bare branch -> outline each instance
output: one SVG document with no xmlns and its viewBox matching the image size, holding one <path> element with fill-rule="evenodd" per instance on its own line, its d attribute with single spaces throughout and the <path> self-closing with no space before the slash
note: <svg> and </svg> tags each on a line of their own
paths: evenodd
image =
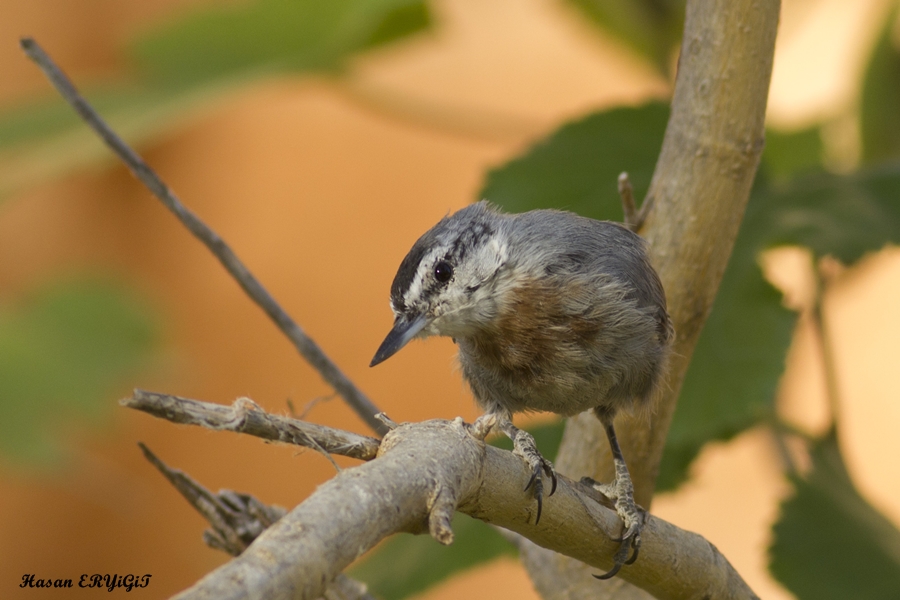
<svg viewBox="0 0 900 600">
<path fill-rule="evenodd" d="M 138 443 L 144 455 L 213 527 L 204 532 L 203 539 L 211 547 L 238 556 L 266 529 L 285 515 L 287 511 L 283 508 L 264 504 L 252 496 L 228 490 L 214 494 L 180 470 L 170 468 L 151 452 L 146 445 Z M 365 585 L 341 574 L 326 589 L 323 596 L 324 600 L 375 600 L 367 591 Z"/>
<path fill-rule="evenodd" d="M 211 492 L 180 470 L 170 468 L 164 463 L 142 443 L 138 443 L 146 459 L 159 470 L 193 507 L 212 525 L 212 530 L 204 531 L 204 539 L 209 546 L 236 556 L 240 555 L 262 532 L 286 514 L 287 510 L 276 506 L 267 506 L 251 496 L 223 489 L 217 495 Z"/>
<path fill-rule="evenodd" d="M 617 545 L 619 522 L 610 501 L 594 490 L 560 476 L 557 492 L 545 500 L 540 526 L 533 525 L 536 507 L 531 495 L 522 491 L 530 474 L 517 455 L 485 445 L 462 420 L 396 425 L 380 444 L 372 438 L 362 438 L 369 452 L 348 451 L 352 441 L 362 436 L 266 413 L 248 399 L 240 399 L 228 407 L 136 390 L 134 397 L 121 403 L 171 421 L 247 433 L 269 439 L 333 448 L 334 452 L 362 458 L 380 450 L 379 459 L 341 473 L 267 530 L 236 560 L 213 572 L 184 594 L 185 598 L 319 597 L 322 587 L 351 562 L 392 532 L 428 533 L 442 544 L 452 543 L 451 516 L 457 510 L 514 532 L 543 547 L 571 556 L 600 570 L 608 570 Z M 706 592 L 717 598 L 756 598 L 723 556 L 702 538 L 651 516 L 643 534 L 641 561 L 622 570 L 621 577 L 663 598 L 701 597 Z M 244 532 L 259 531 L 251 526 L 241 528 L 242 535 L 234 535 L 228 524 L 236 513 L 260 514 L 252 498 L 228 491 L 212 495 L 183 473 L 166 467 L 142 446 L 148 457 L 213 525 L 218 535 L 205 535 L 206 543 L 233 553 L 249 541 Z M 304 431 L 297 436 L 294 426 Z"/>
<path fill-rule="evenodd" d="M 272 320 L 293 344 L 300 354 L 373 430 L 382 436 L 386 431 L 383 426 L 374 416 L 380 410 L 352 382 L 323 351 L 283 309 L 219 236 L 181 202 L 169 188 L 138 154 L 119 137 L 80 94 L 66 75 L 32 38 L 22 38 L 19 43 L 27 56 L 38 65 L 60 94 L 141 182 L 172 212 L 187 229 L 209 249 L 247 294 Z"/>
<path fill-rule="evenodd" d="M 666 384 L 650 419 L 625 416 L 616 425 L 635 488 L 635 500 L 646 507 L 650 506 L 667 434 L 690 359 L 717 292 L 741 222 L 763 146 L 765 113 L 780 6 L 780 0 L 688 0 L 670 120 L 645 204 L 654 203 L 641 232 L 649 242 L 651 259 L 663 282 L 677 338 L 672 352 Z M 556 463 L 561 472 L 589 475 L 600 481 L 610 481 L 614 474 L 609 448 L 599 422 L 587 412 L 568 421 Z M 527 568 L 536 572 L 552 561 L 556 574 L 545 578 L 549 588 L 534 580 L 542 594 L 577 598 L 598 598 L 598 589 L 588 570 L 566 561 L 554 560 L 545 552 L 522 553 Z M 619 588 L 602 597 L 626 597 Z"/>
<path fill-rule="evenodd" d="M 620 524 L 615 512 L 591 500 L 581 485 L 561 476 L 556 493 L 545 500 L 540 525 L 534 525 L 535 502 L 523 489 L 530 474 L 517 455 L 482 444 L 469 433 L 469 427 L 460 420 L 402 424 L 385 437 L 379 458 L 343 472 L 317 489 L 310 497 L 263 533 L 242 555 L 213 572 L 177 597 L 181 599 L 208 598 L 317 598 L 342 569 L 389 534 L 400 532 L 420 533 L 428 531 L 443 544 L 449 541 L 445 525 L 454 508 L 480 519 L 521 534 L 544 547 L 577 558 L 602 573 L 611 566 Z M 663 599 L 713 597 L 719 599 L 752 599 L 756 597 L 717 549 L 701 537 L 651 516 L 644 530 L 640 561 L 623 568 L 619 576 Z"/>
<path fill-rule="evenodd" d="M 252 401 L 241 397 L 230 406 L 226 406 L 140 390 L 135 390 L 132 397 L 120 400 L 120 405 L 146 412 L 156 417 L 183 424 L 199 425 L 210 429 L 231 431 L 248 434 L 265 439 L 307 447 L 362 460 L 370 460 L 375 457 L 381 442 L 377 439 L 287 417 L 267 413 Z"/>
</svg>

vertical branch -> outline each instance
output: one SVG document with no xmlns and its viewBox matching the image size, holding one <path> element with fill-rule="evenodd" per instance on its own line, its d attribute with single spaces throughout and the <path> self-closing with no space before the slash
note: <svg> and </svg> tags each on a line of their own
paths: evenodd
<svg viewBox="0 0 900 600">
<path fill-rule="evenodd" d="M 741 222 L 764 143 L 764 121 L 780 7 L 780 0 L 687 0 L 684 32 L 669 122 L 645 205 L 653 202 L 641 232 L 649 242 L 651 258 L 666 288 L 669 310 L 677 334 L 666 382 L 657 400 L 656 409 L 649 419 L 625 416 L 616 424 L 635 487 L 635 500 L 646 507 L 650 505 L 669 426 L 692 353 L 716 295 Z M 600 423 L 588 412 L 569 420 L 557 460 L 560 471 L 573 475 L 589 475 L 601 481 L 613 480 L 612 462 Z M 522 553 L 542 595 L 558 597 L 597 597 L 598 586 L 585 583 L 590 571 L 576 567 L 567 559 L 554 560 L 545 551 Z M 642 597 L 615 584 L 605 589 L 619 597 Z"/>
</svg>

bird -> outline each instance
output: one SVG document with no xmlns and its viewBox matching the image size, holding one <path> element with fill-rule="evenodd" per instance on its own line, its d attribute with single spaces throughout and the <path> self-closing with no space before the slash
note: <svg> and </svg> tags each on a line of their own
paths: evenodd
<svg viewBox="0 0 900 600">
<path fill-rule="evenodd" d="M 616 476 L 610 485 L 582 478 L 613 501 L 624 528 L 612 571 L 597 578 L 608 579 L 637 558 L 646 513 L 635 503 L 632 481 L 615 433 L 614 420 L 619 411 L 648 411 L 657 388 L 661 385 L 674 334 L 662 283 L 650 262 L 645 240 L 622 224 L 583 217 L 567 211 L 540 209 L 516 214 L 503 212 L 487 201 L 479 201 L 443 218 L 414 243 L 395 275 L 389 292 L 394 324 L 370 363 L 372 367 L 392 356 L 413 339 L 446 335 L 456 342 L 461 371 L 484 415 L 475 422 L 495 427 L 513 440 L 514 452 L 523 458 L 533 474 L 525 489 L 533 488 L 539 523 L 545 475 L 552 479 L 551 496 L 558 482 L 552 464 L 541 456 L 531 435 L 512 424 L 513 413 L 544 410 L 568 417 L 591 409 L 599 419 L 610 443 Z"/>
</svg>

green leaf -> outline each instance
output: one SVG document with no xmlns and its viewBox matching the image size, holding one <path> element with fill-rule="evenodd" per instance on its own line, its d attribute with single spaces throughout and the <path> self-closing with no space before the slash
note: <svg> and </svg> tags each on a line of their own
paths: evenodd
<svg viewBox="0 0 900 600">
<path fill-rule="evenodd" d="M 349 574 L 367 584 L 371 593 L 384 600 L 399 600 L 424 590 L 453 574 L 502 555 L 515 556 L 515 548 L 490 526 L 458 512 L 453 519 L 454 542 L 449 546 L 443 546 L 427 535 L 398 534 L 380 546 L 361 563 L 351 568 Z"/>
<path fill-rule="evenodd" d="M 672 57 L 682 33 L 685 8 L 685 0 L 568 0 L 572 4 L 603 30 L 613 35 L 627 46 L 649 60 L 663 73 L 668 73 L 672 66 Z"/>
<path fill-rule="evenodd" d="M 660 489 L 669 489 L 685 478 L 687 466 L 703 445 L 712 439 L 727 439 L 770 415 L 771 405 L 794 323 L 794 317 L 780 305 L 780 295 L 763 279 L 755 258 L 763 244 L 759 235 L 765 231 L 765 222 L 742 229 L 710 318 L 698 343 L 667 441 L 659 483 Z M 542 207 L 564 208 L 595 218 L 618 219 L 621 212 L 615 177 L 624 169 L 631 174 L 637 198 L 646 194 L 666 125 L 669 110 L 663 105 L 653 104 L 637 109 L 618 109 L 590 116 L 565 127 L 504 167 L 491 172 L 482 196 L 516 212 Z"/>
<path fill-rule="evenodd" d="M 126 375 L 132 373 L 148 358 L 154 337 L 154 330 L 148 312 L 116 286 L 89 281 L 78 281 L 57 285 L 39 294 L 23 306 L 0 305 L 0 451 L 20 461 L 45 461 L 60 458 L 60 450 L 54 431 L 74 417 L 101 415 L 114 405 L 105 395 Z"/>
<path fill-rule="evenodd" d="M 230 76 L 238 72 L 284 70 L 336 70 L 347 56 L 371 46 L 388 42 L 422 29 L 429 24 L 427 9 L 420 0 L 258 0 L 253 2 L 206 7 L 146 36 L 135 45 L 135 52 L 142 63 L 160 80 L 177 83 L 189 82 L 193 85 L 206 80 Z"/>
<path fill-rule="evenodd" d="M 807 247 L 819 256 L 830 255 L 850 265 L 868 252 L 877 251 L 886 244 L 900 241 L 900 164 L 894 162 L 846 176 L 820 172 L 792 179 L 785 185 L 759 185 L 752 196 L 715 304 L 693 355 L 667 441 L 657 488 L 661 490 L 672 489 L 687 477 L 686 469 L 708 439 L 725 440 L 771 415 L 775 389 L 780 376 L 795 320 L 794 315 L 779 305 L 779 294 L 764 281 L 754 263 L 758 252 L 771 246 L 788 245 Z"/>
<path fill-rule="evenodd" d="M 767 228 L 764 242 L 768 245 L 797 245 L 809 248 L 818 256 L 831 255 L 848 264 L 852 264 L 868 252 L 879 250 L 886 244 L 900 242 L 900 162 L 895 161 L 847 175 L 817 173 L 793 180 L 785 185 L 769 187 L 760 191 L 766 210 L 772 215 L 763 226 Z"/>
<path fill-rule="evenodd" d="M 232 91 L 265 75 L 282 71 L 336 70 L 354 53 L 396 40 L 429 27 L 431 20 L 426 5 L 420 0 L 262 0 L 253 2 L 211 7 L 150 33 L 135 44 L 135 53 L 153 77 L 144 77 L 136 83 L 110 82 L 86 91 L 86 97 L 120 136 L 134 146 L 166 135 L 185 121 L 207 112 Z M 0 114 L 0 198 L 15 191 L 87 166 L 113 162 L 114 157 L 60 98 L 43 100 L 31 99 Z"/>
<path fill-rule="evenodd" d="M 711 440 L 725 441 L 773 415 L 775 394 L 795 324 L 796 315 L 782 306 L 780 293 L 765 280 L 757 263 L 758 253 L 767 246 L 773 204 L 763 191 L 752 195 L 714 304 L 696 345 L 669 432 L 657 482 L 657 491 L 671 491 L 687 479 L 689 466 L 705 444 Z"/>
<path fill-rule="evenodd" d="M 807 478 L 793 477 L 794 495 L 782 503 L 780 517 L 774 528 L 774 539 L 770 551 L 770 569 L 773 575 L 801 600 L 844 600 L 848 598 L 864 598 L 868 600 L 893 600 L 900 597 L 900 531 L 864 499 L 853 485 L 834 436 L 828 436 L 812 447 L 812 469 Z"/>
<path fill-rule="evenodd" d="M 744 247 L 740 237 L 750 238 L 744 224 L 712 310 L 695 348 L 669 432 L 657 482 L 657 491 L 673 490 L 687 478 L 689 465 L 707 442 L 714 440 L 726 440 L 772 416 L 775 394 L 795 325 L 796 315 L 781 305 L 781 294 L 765 281 L 754 261 L 753 247 Z"/>
<path fill-rule="evenodd" d="M 857 174 L 842 176 L 819 172 L 777 183 L 760 182 L 755 188 L 714 306 L 695 349 L 669 433 L 658 482 L 658 490 L 672 489 L 686 478 L 689 464 L 709 440 L 726 440 L 772 416 L 774 397 L 795 323 L 795 316 L 781 305 L 781 294 L 765 281 L 757 262 L 759 252 L 776 245 L 804 245 L 818 254 L 831 254 L 848 263 L 900 237 L 900 165 L 886 165 Z M 637 197 L 642 197 L 648 187 L 665 128 L 668 110 L 660 104 L 635 109 L 619 109 L 592 115 L 566 126 L 503 167 L 490 172 L 481 196 L 515 213 L 548 206 L 570 210 L 595 218 L 619 220 L 621 212 L 615 181 L 620 170 L 631 172 Z M 791 136 L 771 135 L 773 142 L 762 161 L 783 181 L 793 174 L 814 167 L 821 158 L 817 134 L 812 130 Z"/>
<path fill-rule="evenodd" d="M 0 198 L 27 187 L 86 167 L 114 163 L 116 159 L 112 153 L 61 98 L 34 102 L 0 114 Z M 121 137 L 133 145 L 166 135 L 185 121 L 210 110 L 212 103 L 244 82 L 230 80 L 203 87 L 187 89 L 154 88 L 137 85 L 105 87 L 88 94 L 88 99 L 100 114 Z"/>
<path fill-rule="evenodd" d="M 623 170 L 629 173 L 637 198 L 643 197 L 648 188 L 668 118 L 668 106 L 658 103 L 652 103 L 639 108 L 619 108 L 591 115 L 562 127 L 548 138 L 531 148 L 525 155 L 489 172 L 480 196 L 512 212 L 522 212 L 537 208 L 556 207 L 598 219 L 621 220 L 622 210 L 617 188 L 617 177 Z"/>
<path fill-rule="evenodd" d="M 893 38 L 893 31 L 898 11 L 895 7 L 888 16 L 873 52 L 863 80 L 860 102 L 860 130 L 863 162 L 871 164 L 886 159 L 900 156 L 900 75 L 900 52 Z"/>
<path fill-rule="evenodd" d="M 765 148 L 761 163 L 760 170 L 768 180 L 783 181 L 791 177 L 807 172 L 823 169 L 824 149 L 820 128 L 816 126 L 793 132 L 782 132 L 771 130 L 766 131 Z"/>
</svg>

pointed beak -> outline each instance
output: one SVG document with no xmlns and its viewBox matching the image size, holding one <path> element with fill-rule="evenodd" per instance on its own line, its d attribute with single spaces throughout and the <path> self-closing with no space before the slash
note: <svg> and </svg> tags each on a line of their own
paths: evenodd
<svg viewBox="0 0 900 600">
<path fill-rule="evenodd" d="M 377 365 L 393 355 L 403 347 L 421 331 L 425 326 L 428 320 L 423 316 L 414 317 L 411 321 L 402 316 L 396 319 L 393 327 L 380 346 L 370 364 L 370 367 Z"/>
</svg>

